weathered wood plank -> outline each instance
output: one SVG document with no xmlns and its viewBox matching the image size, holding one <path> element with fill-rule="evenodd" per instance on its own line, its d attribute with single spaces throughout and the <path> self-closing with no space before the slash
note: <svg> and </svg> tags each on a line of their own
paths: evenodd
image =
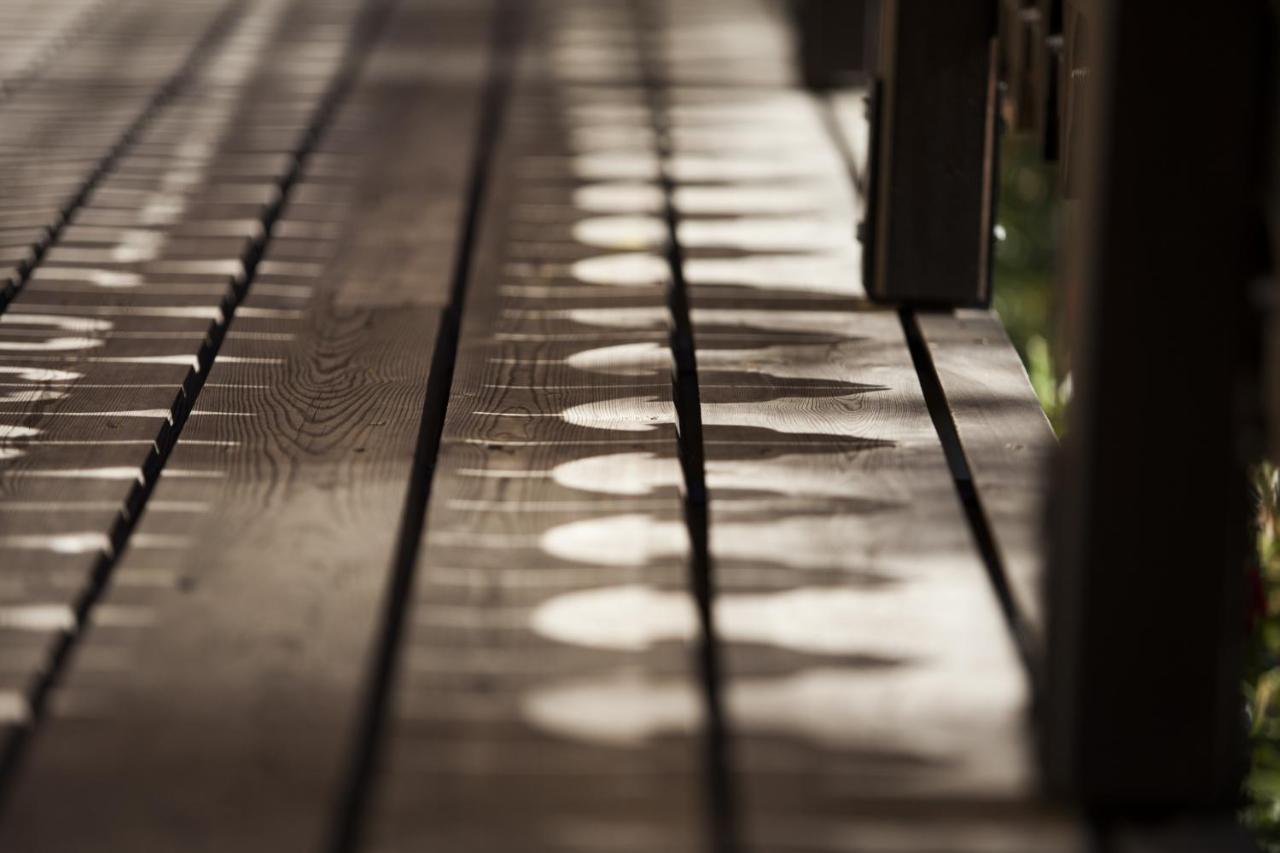
<svg viewBox="0 0 1280 853">
<path fill-rule="evenodd" d="M 688 584 L 688 534 L 683 515 L 665 301 L 670 272 L 660 253 L 633 257 L 597 246 L 574 226 L 590 214 L 573 204 L 580 191 L 599 182 L 575 173 L 574 134 L 591 122 L 574 118 L 578 92 L 541 82 L 531 69 L 546 67 L 548 47 L 536 38 L 525 54 L 495 160 L 463 318 L 461 342 L 395 688 L 385 761 L 371 822 L 371 850 L 435 848 L 483 851 L 692 850 L 701 847 L 703 795 L 698 732 L 702 704 L 691 655 L 698 631 Z M 619 619 L 633 601 L 671 602 L 680 623 L 676 637 L 651 639 L 648 626 Z M 530 29 L 562 42 L 585 25 L 567 9 L 565 18 L 532 19 Z M 664 702 L 680 724 L 675 730 L 653 726 L 644 712 Z M 645 360 L 616 373 L 608 369 L 638 351 Z"/>
<path fill-rule="evenodd" d="M 85 35 L 95 25 L 100 25 L 105 14 L 115 10 L 113 3 L 100 0 L 55 0 L 51 3 L 34 0 L 20 0 L 0 6 L 0 98 L 12 94 L 14 90 L 36 78 L 58 52 L 55 48 L 64 47 Z"/>
<path fill-rule="evenodd" d="M 404 3 L 387 25 L 382 65 L 370 63 L 318 146 L 319 175 L 299 182 L 201 391 L 196 407 L 227 414 L 189 420 L 150 502 L 194 508 L 192 512 L 146 512 L 130 539 L 52 700 L 52 717 L 34 740 L 1 836 L 5 845 L 33 851 L 95 846 L 124 851 L 159 849 L 314 850 L 326 844 L 352 750 L 416 446 L 439 320 L 453 276 L 481 80 L 425 61 L 395 67 L 393 62 L 453 41 L 482 52 L 488 9 L 454 10 L 430 1 Z M 359 4 L 340 4 L 317 19 L 299 2 L 280 29 L 269 58 L 310 43 L 321 26 L 339 48 Z M 307 76 L 313 107 L 342 55 L 336 49 Z M 351 128 L 383 128 L 389 143 L 372 149 Z M 271 116 L 275 99 L 249 97 L 246 107 Z M 173 471 L 200 471 L 201 477 L 170 477 Z M 279 73 L 268 57 L 263 74 Z"/>
<path fill-rule="evenodd" d="M 762 328 L 752 340 L 734 342 L 740 360 L 699 367 L 709 490 L 712 554 L 717 578 L 716 626 L 727 660 L 726 692 L 749 828 L 805 814 L 843 815 L 909 803 L 1027 804 L 1034 797 L 1034 775 L 1025 740 L 1026 682 L 963 517 L 896 318 L 892 313 L 848 313 L 845 334 L 832 336 L 827 312 L 814 312 L 814 344 L 794 345 L 783 371 L 762 367 L 759 356 L 780 339 Z M 715 331 L 716 324 L 701 322 L 694 332 Z"/>
<path fill-rule="evenodd" d="M 713 615 L 724 675 L 722 690 L 746 849 L 928 849 L 946 834 L 957 848 L 1015 848 L 1043 832 L 1053 848 L 1083 849 L 1072 823 L 1039 812 L 1027 734 L 1028 684 L 964 516 L 895 311 L 871 310 L 862 302 L 853 221 L 860 202 L 847 196 L 816 205 L 804 239 L 782 245 L 785 223 L 762 215 L 744 230 L 745 210 L 731 227 L 693 212 L 678 210 L 697 359 L 715 592 Z M 677 192 L 688 184 L 736 189 L 748 198 L 783 179 L 778 169 L 759 169 L 756 157 L 782 159 L 784 152 L 728 150 L 714 143 L 717 129 L 745 134 L 779 121 L 783 111 L 816 154 L 807 159 L 829 184 L 850 189 L 849 172 L 816 103 L 790 91 L 721 92 L 714 107 L 699 104 L 701 93 L 670 86 L 660 93 L 668 107 L 659 122 L 679 132 L 695 128 L 666 167 Z M 716 169 L 680 174 L 678 160 L 716 157 Z M 993 811 L 1003 819 L 954 823 L 952 809 L 972 815 Z M 884 814 L 911 822 L 895 834 Z M 700 244 L 685 235 L 713 235 Z"/>
<path fill-rule="evenodd" d="M 208 336 L 221 330 L 246 245 L 244 241 L 168 242 L 163 224 L 199 208 L 201 199 L 215 193 L 208 181 L 189 181 L 135 201 L 137 210 L 165 214 L 155 222 L 144 213 L 145 238 L 136 230 L 121 237 L 110 257 L 84 255 L 74 239 L 54 245 L 23 290 L 0 317 L 0 377 L 7 383 L 0 404 L 0 550 L 3 554 L 4 606 L 10 609 L 12 625 L 61 636 L 76 629 L 96 574 L 120 547 L 119 535 L 136 511 L 145 484 L 158 475 L 159 449 L 173 441 L 173 413 L 185 407 Z M 210 96 L 210 89 L 240 85 L 252 67 L 242 67 L 238 76 L 223 68 L 216 83 L 198 76 L 169 106 L 189 120 L 188 136 L 152 150 L 171 176 L 196 174 L 214 156 L 205 137 L 198 153 L 182 147 L 229 122 L 237 105 Z M 152 16 L 163 50 L 147 41 L 149 29 L 138 30 L 142 66 L 166 74 L 183 61 L 214 8 L 204 9 L 186 24 L 164 15 Z M 37 687 L 53 658 L 34 664 L 25 656 L 6 675 L 6 723 L 28 723 L 27 695 Z M 266 4 L 210 47 L 227 51 L 246 48 L 244 35 L 270 22 L 277 8 Z M 94 64 L 73 54 L 66 97 L 95 92 L 80 79 Z M 77 207 L 76 216 L 118 210 L 94 194 Z M 153 90 L 162 83 L 144 75 L 138 85 Z M 236 336 L 254 336 L 252 315 Z M 171 469 L 170 476 L 198 476 L 202 473 Z M 193 419 L 225 416 L 197 410 Z M 253 205 L 243 216 L 260 216 L 261 205 Z"/>
<path fill-rule="evenodd" d="M 8 227 L 34 230 L 24 249 L 17 244 L 0 254 L 0 275 L 9 282 L 0 289 L 0 300 L 6 300 L 71 211 L 84 201 L 84 193 L 128 140 L 146 127 L 163 95 L 190 70 L 189 65 L 232 19 L 233 6 L 220 0 L 174 6 L 149 0 L 120 0 L 109 15 L 99 8 L 82 10 L 65 49 L 12 81 L 0 80 L 0 112 L 9 119 L 0 124 L 0 183 L 14 189 L 0 198 L 0 221 Z M 93 31 L 83 31 L 92 22 Z"/>
<path fill-rule="evenodd" d="M 1044 640 L 1043 587 L 1045 545 L 1042 536 L 1050 457 L 1058 443 L 1031 386 L 1024 368 L 998 318 L 989 312 L 963 310 L 952 313 L 915 313 L 913 317 L 940 382 L 984 516 L 989 524 L 1016 610 L 1015 614 L 1033 650 L 1040 650 Z"/>
</svg>

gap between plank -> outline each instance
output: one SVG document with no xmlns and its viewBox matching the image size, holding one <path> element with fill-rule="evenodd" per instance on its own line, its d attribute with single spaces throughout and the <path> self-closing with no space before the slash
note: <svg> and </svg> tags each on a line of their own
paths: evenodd
<svg viewBox="0 0 1280 853">
<path fill-rule="evenodd" d="M 706 712 L 704 739 L 711 849 L 719 853 L 734 853 L 740 849 L 737 809 L 732 774 L 731 746 L 724 700 L 723 669 L 714 621 L 715 581 L 709 542 L 710 517 L 695 342 L 682 247 L 678 237 L 679 215 L 674 203 L 676 183 L 666 165 L 674 154 L 668 132 L 665 95 L 668 85 L 661 64 L 661 54 L 653 45 L 662 28 L 651 7 L 635 1 L 631 8 L 641 46 L 639 51 L 643 84 L 655 137 L 666 234 L 666 257 L 671 275 L 667 304 L 672 315 L 673 397 L 677 418 L 678 451 L 685 484 L 684 508 L 690 543 L 690 585 L 694 596 L 700 628 L 696 651 Z"/>
<path fill-rule="evenodd" d="M 329 850 L 333 853 L 353 853 L 360 848 L 385 740 L 386 723 L 406 619 L 410 608 L 421 542 L 426 530 L 426 514 L 453 381 L 466 289 L 476 251 L 481 212 L 490 181 L 490 171 L 509 94 L 524 12 L 511 0 L 498 0 L 493 13 L 488 66 L 482 92 L 456 264 L 447 303 L 442 312 L 428 379 L 420 427 L 383 610 L 382 629 L 378 637 L 364 694 L 367 698 L 357 726 L 344 786 L 334 812 L 335 820 Z"/>
<path fill-rule="evenodd" d="M 54 223 L 46 227 L 42 236 L 31 248 L 31 256 L 18 264 L 15 274 L 0 283 L 0 313 L 4 312 L 12 301 L 22 290 L 51 247 L 57 242 L 71 220 L 105 178 L 110 173 L 165 106 L 184 89 L 209 52 L 226 36 L 244 8 L 246 0 L 234 0 L 221 11 L 174 74 L 166 81 L 103 157 L 98 161 L 76 193 L 59 212 Z"/>
<path fill-rule="evenodd" d="M 930 415 L 943 448 L 954 483 L 977 547 L 1013 637 L 1018 653 L 1035 687 L 1037 672 L 1030 636 L 1013 600 L 1004 563 L 995 544 L 994 533 L 973 480 L 966 456 L 934 362 L 917 324 L 917 310 L 904 307 L 899 309 L 899 315 L 910 352 Z"/>
<path fill-rule="evenodd" d="M 277 181 L 278 195 L 261 217 L 262 228 L 241 256 L 245 275 L 234 284 L 220 306 L 226 321 L 211 322 L 207 336 L 196 356 L 198 366 L 190 371 L 180 387 L 168 421 L 159 431 L 152 452 L 143 465 L 141 480 L 132 487 L 108 533 L 110 549 L 102 553 L 95 562 L 89 584 L 75 606 L 76 628 L 64 635 L 53 652 L 48 666 L 35 682 L 29 695 L 31 718 L 29 725 L 15 730 L 0 753 L 0 813 L 7 804 L 8 795 L 15 780 L 27 744 L 40 725 L 51 690 L 60 677 L 85 629 L 92 609 L 106 591 L 117 562 L 124 551 L 200 393 L 233 320 L 235 311 L 246 297 L 290 193 L 299 180 L 306 161 L 354 81 L 373 40 L 383 24 L 391 0 L 368 0 L 350 33 L 345 53 L 332 81 L 320 99 L 298 145 L 292 150 L 289 166 Z M 208 34 L 181 74 L 184 81 L 198 67 L 198 62 L 228 32 L 230 19 L 225 17 Z M 180 82 L 175 82 L 165 99 L 156 103 L 156 111 L 179 89 Z M 120 145 L 112 156 L 117 158 L 127 145 Z"/>
<path fill-rule="evenodd" d="M 41 54 L 16 75 L 0 83 L 0 101 L 7 99 L 25 87 L 39 80 L 54 60 L 60 55 L 61 51 L 68 48 L 101 18 L 112 11 L 110 0 L 96 0 L 93 4 L 77 13 L 74 19 L 47 42 Z"/>
<path fill-rule="evenodd" d="M 977 491 L 941 381 L 926 344 L 916 322 L 917 309 L 902 305 L 898 310 L 899 318 L 928 410 L 943 449 L 966 519 L 1013 638 L 1014 644 L 1032 683 L 1032 696 L 1038 696 L 1036 657 L 1025 623 L 1013 600 L 1006 568 L 995 545 L 994 533 Z M 834 115 L 830 101 L 824 101 L 820 113 L 824 124 L 845 165 L 852 192 L 865 194 L 864 219 L 858 226 L 858 238 L 863 244 L 864 256 L 869 257 L 874 223 L 874 174 L 860 176 L 849 142 Z M 876 127 L 879 117 L 873 81 L 867 84 L 871 95 L 869 135 L 873 149 L 878 138 Z M 876 160 L 874 149 L 869 156 L 868 170 L 874 169 Z M 864 275 L 869 266 L 863 263 Z"/>
</svg>

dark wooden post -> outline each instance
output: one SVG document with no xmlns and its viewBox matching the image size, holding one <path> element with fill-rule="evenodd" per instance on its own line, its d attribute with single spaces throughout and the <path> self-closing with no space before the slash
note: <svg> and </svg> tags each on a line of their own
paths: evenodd
<svg viewBox="0 0 1280 853">
<path fill-rule="evenodd" d="M 865 74 L 873 60 L 876 35 L 874 29 L 875 15 L 878 0 L 792 0 L 791 7 L 796 23 L 801 71 L 806 85 L 816 89 L 829 89 Z"/>
<path fill-rule="evenodd" d="M 879 98 L 873 197 L 873 225 L 869 239 L 868 291 L 875 299 L 949 306 L 985 304 L 989 299 L 990 260 L 996 132 L 995 46 L 996 0 L 881 0 L 880 17 Z"/>
<path fill-rule="evenodd" d="M 1000 65 L 999 70 L 1000 78 L 1007 86 L 1005 101 L 1009 108 L 1012 125 L 1019 130 L 1031 129 L 1039 94 L 1036 90 L 1033 72 L 1037 45 L 1035 28 L 1039 13 L 1035 0 L 999 0 L 998 19 L 998 33 Z"/>
<path fill-rule="evenodd" d="M 1071 2 L 1088 39 L 1089 124 L 1080 140 L 1083 241 L 1063 253 L 1080 261 L 1076 280 L 1084 286 L 1073 373 L 1075 388 L 1051 527 L 1048 649 L 1042 735 L 1049 778 L 1058 791 L 1093 807 L 1109 809 L 1213 807 L 1236 799 L 1241 763 L 1242 708 L 1239 683 L 1248 505 L 1245 465 L 1254 409 L 1247 291 L 1257 271 L 1263 0 L 1218 4 L 1137 0 L 1085 3 Z"/>
<path fill-rule="evenodd" d="M 1269 102 L 1265 113 L 1269 126 L 1269 144 L 1266 149 L 1269 153 L 1264 164 L 1267 175 L 1268 238 L 1271 263 L 1270 269 L 1271 281 L 1268 289 L 1270 296 L 1264 355 L 1265 408 L 1269 432 L 1268 450 L 1270 460 L 1280 463 L 1280 78 L 1280 5 L 1273 0 L 1270 27 L 1269 79 L 1271 84 L 1264 96 Z"/>
<path fill-rule="evenodd" d="M 1005 102 L 1010 108 L 1010 119 L 1015 130 L 1036 132 L 1045 158 L 1051 161 L 1058 158 L 1065 73 L 1062 67 L 1064 0 L 1000 0 L 999 14 L 1000 74 L 1007 87 Z"/>
</svg>

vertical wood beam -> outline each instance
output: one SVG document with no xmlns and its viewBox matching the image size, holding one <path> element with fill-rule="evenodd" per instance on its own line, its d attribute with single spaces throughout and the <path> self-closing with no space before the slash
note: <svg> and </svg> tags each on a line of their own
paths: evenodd
<svg viewBox="0 0 1280 853">
<path fill-rule="evenodd" d="M 994 0 L 882 0 L 880 27 L 880 99 L 875 168 L 873 253 L 867 285 L 875 299 L 930 305 L 984 305 L 989 299 L 992 194 L 996 133 L 995 46 L 996 9 Z"/>
<path fill-rule="evenodd" d="M 1131 0 L 1121 3 L 1077 2 L 1089 27 L 1089 125 L 1081 138 L 1082 241 L 1064 253 L 1080 260 L 1083 311 L 1076 337 L 1073 402 L 1052 527 L 1047 676 L 1042 735 L 1050 781 L 1058 791 L 1099 809 L 1126 811 L 1229 805 L 1237 796 L 1241 756 L 1240 645 L 1243 633 L 1243 568 L 1247 539 L 1246 440 L 1253 426 L 1252 322 L 1246 305 L 1246 290 L 1257 270 L 1262 2 L 1218 4 Z"/>
<path fill-rule="evenodd" d="M 865 73 L 873 60 L 876 35 L 872 27 L 877 0 L 792 0 L 791 6 L 799 42 L 800 65 L 805 84 L 813 89 L 827 89 L 837 86 Z"/>
</svg>

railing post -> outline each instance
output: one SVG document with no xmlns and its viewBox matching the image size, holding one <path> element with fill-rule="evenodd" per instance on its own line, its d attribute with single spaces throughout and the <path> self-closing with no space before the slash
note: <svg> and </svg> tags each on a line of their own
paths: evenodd
<svg viewBox="0 0 1280 853">
<path fill-rule="evenodd" d="M 799 61 L 805 84 L 814 89 L 829 89 L 865 73 L 874 61 L 874 51 L 877 34 L 874 30 L 878 0 L 792 0 L 791 7 L 799 40 Z"/>
<path fill-rule="evenodd" d="M 863 252 L 868 252 L 867 289 L 874 299 L 951 306 L 987 304 L 990 294 L 991 240 L 996 139 L 996 0 L 881 0 L 878 75 L 878 123 L 873 171 L 872 226 Z"/>
<path fill-rule="evenodd" d="M 1063 250 L 1069 264 L 1076 258 L 1082 308 L 1073 350 L 1075 391 L 1050 523 L 1049 630 L 1041 734 L 1050 782 L 1059 792 L 1094 808 L 1121 810 L 1225 807 L 1238 796 L 1242 729 L 1240 674 L 1248 504 L 1245 471 L 1256 400 L 1247 291 L 1258 267 L 1262 0 L 1217 4 L 1135 0 L 1112 3 L 1072 1 L 1076 39 L 1088 38 L 1088 125 L 1079 140 L 1082 241 Z"/>
</svg>

